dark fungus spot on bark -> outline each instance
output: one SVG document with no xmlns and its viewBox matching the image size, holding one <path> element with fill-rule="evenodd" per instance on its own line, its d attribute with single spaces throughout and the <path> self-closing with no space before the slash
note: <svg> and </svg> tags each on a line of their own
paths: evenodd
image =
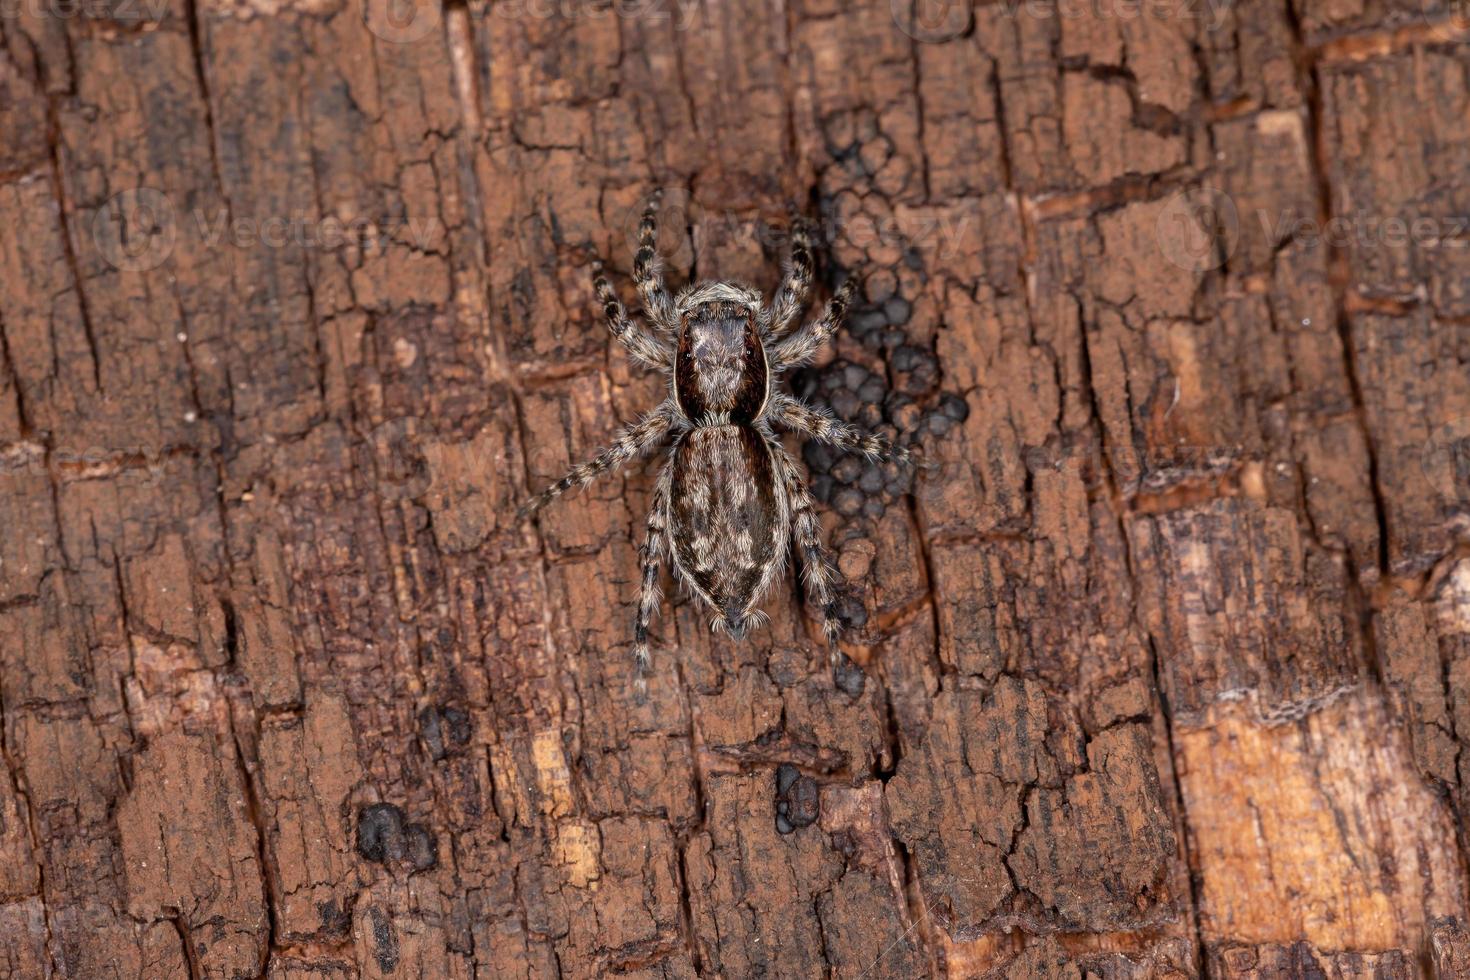
<svg viewBox="0 0 1470 980">
<path fill-rule="evenodd" d="M 861 459 L 852 455 L 841 457 L 831 469 L 832 476 L 837 480 L 843 483 L 853 483 L 861 476 L 863 469 L 863 463 Z"/>
<path fill-rule="evenodd" d="M 815 474 L 826 473 L 830 471 L 837 457 L 836 451 L 826 444 L 815 441 L 808 441 L 803 448 L 803 455 L 810 471 Z"/>
<path fill-rule="evenodd" d="M 782 763 L 776 771 L 776 789 L 778 800 L 785 795 L 800 776 L 800 771 L 793 765 L 789 763 Z"/>
<path fill-rule="evenodd" d="M 366 860 L 386 865 L 405 864 L 416 871 L 424 871 L 438 866 L 437 839 L 434 833 L 422 823 L 405 823 L 403 811 L 393 804 L 379 803 L 362 808 L 359 814 L 357 851 Z"/>
<path fill-rule="evenodd" d="M 850 593 L 844 593 L 837 598 L 836 613 L 844 628 L 849 630 L 860 629 L 865 626 L 868 620 L 867 611 L 860 598 Z"/>
<path fill-rule="evenodd" d="M 940 409 L 946 416 L 958 422 L 964 422 L 969 417 L 969 408 L 967 400 L 958 394 L 948 393 L 941 399 Z"/>
<path fill-rule="evenodd" d="M 405 856 L 415 870 L 423 871 L 431 869 L 437 865 L 437 840 L 434 834 L 422 824 L 414 823 L 404 828 Z"/>
<path fill-rule="evenodd" d="M 337 900 L 333 899 L 317 905 L 317 909 L 323 933 L 336 936 L 344 935 L 350 927 L 350 914 L 338 904 Z"/>
<path fill-rule="evenodd" d="M 780 834 L 789 834 L 798 828 L 808 826 L 815 822 L 819 815 L 819 788 L 814 779 L 799 772 L 795 767 L 788 763 L 779 766 L 776 775 L 777 790 L 775 812 L 776 828 Z"/>
<path fill-rule="evenodd" d="M 401 854 L 403 821 L 403 811 L 393 804 L 377 803 L 362 808 L 359 812 L 357 842 L 358 853 L 368 861 L 383 863 Z"/>
<path fill-rule="evenodd" d="M 471 729 L 469 715 L 456 707 L 431 705 L 423 709 L 418 716 L 422 738 L 431 758 L 437 762 L 461 750 L 470 741 Z"/>
<path fill-rule="evenodd" d="M 909 301 L 901 296 L 896 295 L 887 299 L 882 307 L 888 323 L 895 326 L 902 326 L 908 322 L 912 313 L 912 306 Z"/>
<path fill-rule="evenodd" d="M 865 676 L 861 668 L 843 653 L 833 669 L 834 684 L 852 698 L 857 698 L 862 694 L 865 686 Z"/>
<path fill-rule="evenodd" d="M 839 514 L 845 517 L 856 517 L 861 511 L 864 499 L 860 492 L 852 488 L 845 488 L 834 496 L 833 505 Z"/>
<path fill-rule="evenodd" d="M 398 941 L 389 919 L 382 911 L 375 907 L 369 909 L 374 947 L 374 957 L 381 971 L 386 974 L 393 972 L 398 964 L 400 954 Z"/>
<path fill-rule="evenodd" d="M 793 392 L 815 407 L 828 409 L 839 418 L 904 446 L 921 449 L 948 435 L 970 414 L 963 397 L 940 389 L 941 373 L 938 358 L 931 348 L 906 342 L 901 336 L 884 355 L 889 369 L 876 371 L 841 358 L 824 367 L 801 370 L 793 378 Z M 881 519 L 888 506 L 912 490 L 912 468 L 889 461 L 871 461 L 855 454 L 842 453 L 811 439 L 802 446 L 814 496 L 846 519 Z M 910 305 L 899 297 L 891 297 L 883 304 L 897 315 L 909 316 Z"/>
</svg>

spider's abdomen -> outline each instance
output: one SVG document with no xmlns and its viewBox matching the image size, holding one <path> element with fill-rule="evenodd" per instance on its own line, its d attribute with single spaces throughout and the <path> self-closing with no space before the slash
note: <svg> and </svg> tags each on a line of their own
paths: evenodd
<svg viewBox="0 0 1470 980">
<path fill-rule="evenodd" d="M 744 630 L 746 618 L 785 547 L 772 455 L 760 433 L 746 425 L 697 427 L 686 434 L 675 449 L 670 514 L 674 561 L 695 590 L 722 614 L 725 627 L 738 636 Z"/>
</svg>

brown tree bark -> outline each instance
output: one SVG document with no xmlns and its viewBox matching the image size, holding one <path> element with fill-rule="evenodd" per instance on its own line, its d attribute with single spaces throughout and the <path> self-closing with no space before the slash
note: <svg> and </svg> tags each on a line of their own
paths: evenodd
<svg viewBox="0 0 1470 980">
<path fill-rule="evenodd" d="M 14 977 L 1470 977 L 1465 834 L 1470 813 L 1470 193 L 1470 30 L 1442 0 L 1034 3 L 626 2 L 271 0 L 22 0 L 0 23 L 0 975 Z M 608 336 L 589 289 L 589 250 L 610 259 L 626 298 L 636 212 L 653 186 L 667 188 L 662 243 L 674 282 L 719 275 L 774 286 L 788 205 L 821 222 L 822 292 L 856 275 L 863 298 L 823 366 L 796 379 L 817 400 L 916 437 L 935 466 L 897 497 L 809 448 L 866 683 L 858 696 L 834 686 L 814 623 L 789 576 L 767 604 L 773 623 L 741 644 L 713 636 L 685 597 L 664 601 L 648 702 L 633 700 L 630 632 L 651 467 L 635 466 L 518 527 L 515 505 L 661 397 L 662 378 L 633 367 Z"/>
</svg>

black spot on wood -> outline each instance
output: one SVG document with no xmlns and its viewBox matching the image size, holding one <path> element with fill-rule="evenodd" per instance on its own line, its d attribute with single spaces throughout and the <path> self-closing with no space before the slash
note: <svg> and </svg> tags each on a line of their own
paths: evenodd
<svg viewBox="0 0 1470 980">
<path fill-rule="evenodd" d="M 833 668 L 833 678 L 835 686 L 853 698 L 857 698 L 863 693 L 866 678 L 862 670 L 857 664 L 844 654 Z"/>
<path fill-rule="evenodd" d="M 368 913 L 371 923 L 374 948 L 374 958 L 381 971 L 385 974 L 393 972 L 398 964 L 400 956 L 399 944 L 389 918 L 379 908 L 370 908 Z"/>
<path fill-rule="evenodd" d="M 407 826 L 404 830 L 404 856 L 414 869 L 420 871 L 431 869 L 437 865 L 437 840 L 435 835 L 422 824 L 415 823 Z"/>
<path fill-rule="evenodd" d="M 359 811 L 357 842 L 358 853 L 367 860 L 380 863 L 395 859 L 402 853 L 403 812 L 399 807 L 385 802 L 364 807 Z"/>
<path fill-rule="evenodd" d="M 349 931 L 351 915 L 334 899 L 316 905 L 323 933 L 336 936 L 344 935 Z"/>
<path fill-rule="evenodd" d="M 820 798 L 818 785 L 812 777 L 800 773 L 793 765 L 786 763 L 779 767 L 776 774 L 776 826 L 779 833 L 788 834 L 801 827 L 809 826 L 817 820 L 820 812 Z"/>
<path fill-rule="evenodd" d="M 393 804 L 379 803 L 362 808 L 359 814 L 357 842 L 358 853 L 366 860 L 385 865 L 405 865 L 417 872 L 427 870 L 438 866 L 437 836 L 424 824 L 416 822 L 406 823 L 403 811 Z"/>
<path fill-rule="evenodd" d="M 456 707 L 431 705 L 423 709 L 418 716 L 422 738 L 430 756 L 434 761 L 439 761 L 462 750 L 470 742 L 471 732 L 470 718 L 467 713 Z"/>
</svg>

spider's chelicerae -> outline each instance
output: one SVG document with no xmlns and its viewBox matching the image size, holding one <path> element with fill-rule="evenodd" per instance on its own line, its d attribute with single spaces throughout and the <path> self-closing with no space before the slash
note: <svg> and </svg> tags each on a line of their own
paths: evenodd
<svg viewBox="0 0 1470 980">
<path fill-rule="evenodd" d="M 633 631 L 640 689 L 648 666 L 647 625 L 661 598 L 658 581 L 661 558 L 669 555 L 676 577 L 713 610 L 712 629 L 740 638 L 765 617 L 755 606 L 781 572 L 792 541 L 799 550 L 809 596 L 821 611 L 834 669 L 845 660 L 836 643 L 842 627 L 835 609 L 836 572 L 824 552 L 813 500 L 794 462 L 774 433 L 778 426 L 850 451 L 909 462 L 907 450 L 832 417 L 775 388 L 781 375 L 810 360 L 833 334 L 844 315 L 852 293 L 852 280 L 843 284 L 814 321 L 801 327 L 800 316 L 813 276 L 809 235 L 799 222 L 793 229 L 791 250 L 782 283 L 768 306 L 758 291 L 736 282 L 710 281 L 693 284 L 671 297 L 664 284 L 655 247 L 659 194 L 655 192 L 640 222 L 634 276 L 653 333 L 630 317 L 596 262 L 594 287 L 614 335 L 636 359 L 669 375 L 671 395 L 645 417 L 621 429 L 612 445 L 573 469 L 521 508 L 527 517 L 570 489 L 582 486 L 673 436 L 673 445 L 657 481 L 640 556 L 641 590 Z"/>
</svg>

